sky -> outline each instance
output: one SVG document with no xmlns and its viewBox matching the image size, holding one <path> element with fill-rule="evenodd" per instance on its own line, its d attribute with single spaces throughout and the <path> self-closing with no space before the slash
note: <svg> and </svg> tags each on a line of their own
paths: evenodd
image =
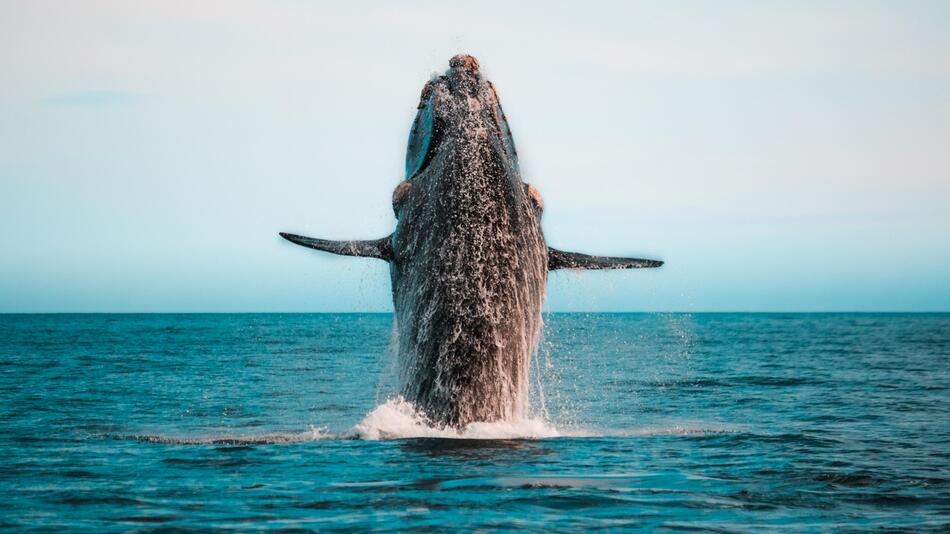
<svg viewBox="0 0 950 534">
<path fill-rule="evenodd" d="M 277 237 L 278 230 L 340 240 L 385 237 L 395 226 L 389 195 L 402 176 L 407 135 L 423 83 L 459 52 L 474 54 L 498 90 L 517 144 L 524 178 L 545 197 L 543 229 L 551 246 L 588 253 L 659 258 L 668 262 L 661 269 L 606 272 L 555 272 L 548 283 L 547 311 L 950 311 L 950 3 L 940 1 L 498 2 L 111 1 L 73 2 L 33 0 L 0 4 L 0 312 L 255 312 L 391 311 L 388 265 L 378 260 L 335 257 L 297 247 Z"/>
</svg>

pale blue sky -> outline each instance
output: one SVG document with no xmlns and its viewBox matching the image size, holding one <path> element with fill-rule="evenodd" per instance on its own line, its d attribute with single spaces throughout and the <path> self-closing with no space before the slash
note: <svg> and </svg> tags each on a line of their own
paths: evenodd
<svg viewBox="0 0 950 534">
<path fill-rule="evenodd" d="M 554 274 L 549 285 L 549 310 L 950 310 L 950 2 L 574 2 L 393 3 L 389 2 L 28 2 L 0 3 L 0 311 L 354 311 L 391 309 L 387 265 L 379 261 L 333 257 L 292 246 L 276 236 L 282 230 L 329 238 L 376 238 L 393 230 L 390 192 L 401 178 L 406 138 L 421 86 L 457 52 L 474 53 L 497 87 L 515 134 L 525 177 L 545 196 L 545 235 L 554 246 L 594 253 L 643 255 L 667 260 L 662 270 Z"/>
</svg>

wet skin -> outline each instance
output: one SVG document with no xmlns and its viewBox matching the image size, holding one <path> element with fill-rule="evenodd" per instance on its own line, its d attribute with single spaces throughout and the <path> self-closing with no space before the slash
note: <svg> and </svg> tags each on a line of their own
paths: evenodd
<svg viewBox="0 0 950 534">
<path fill-rule="evenodd" d="M 522 181 L 510 128 L 493 85 L 480 75 L 476 59 L 462 54 L 451 59 L 448 71 L 425 84 L 410 135 L 406 161 L 406 178 L 393 192 L 393 207 L 398 221 L 393 235 L 374 241 L 331 241 L 281 233 L 284 238 L 301 245 L 338 254 L 381 258 L 390 262 L 401 374 L 401 394 L 436 424 L 460 427 L 476 421 L 510 420 L 525 414 L 529 366 L 539 337 L 547 271 L 560 268 L 587 269 L 659 267 L 662 261 L 592 256 L 547 248 L 540 226 L 543 203 L 537 190 Z"/>
</svg>

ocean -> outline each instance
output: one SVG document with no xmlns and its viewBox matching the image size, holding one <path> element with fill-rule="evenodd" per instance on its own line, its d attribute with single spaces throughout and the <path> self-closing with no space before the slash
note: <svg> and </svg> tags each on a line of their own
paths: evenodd
<svg viewBox="0 0 950 534">
<path fill-rule="evenodd" d="M 433 428 L 394 395 L 393 321 L 390 314 L 104 314 L 0 315 L 0 530 L 113 531 L 160 529 L 446 530 L 452 528 L 533 531 L 652 529 L 728 531 L 950 530 L 950 314 L 552 314 L 545 315 L 544 337 L 533 369 L 530 417 L 506 423 L 476 424 L 462 431 Z"/>
</svg>

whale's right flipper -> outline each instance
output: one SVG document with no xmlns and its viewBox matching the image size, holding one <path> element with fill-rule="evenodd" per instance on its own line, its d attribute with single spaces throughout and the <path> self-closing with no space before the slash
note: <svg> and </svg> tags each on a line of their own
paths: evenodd
<svg viewBox="0 0 950 534">
<path fill-rule="evenodd" d="M 341 241 L 319 239 L 281 232 L 280 236 L 296 244 L 313 249 L 341 255 L 376 258 L 391 261 L 393 256 L 390 236 L 375 240 L 363 240 Z"/>
<path fill-rule="evenodd" d="M 571 252 L 566 252 L 548 246 L 548 270 L 567 269 L 619 269 L 642 268 L 654 268 L 662 266 L 664 262 L 659 260 L 617 257 L 594 256 Z"/>
</svg>

